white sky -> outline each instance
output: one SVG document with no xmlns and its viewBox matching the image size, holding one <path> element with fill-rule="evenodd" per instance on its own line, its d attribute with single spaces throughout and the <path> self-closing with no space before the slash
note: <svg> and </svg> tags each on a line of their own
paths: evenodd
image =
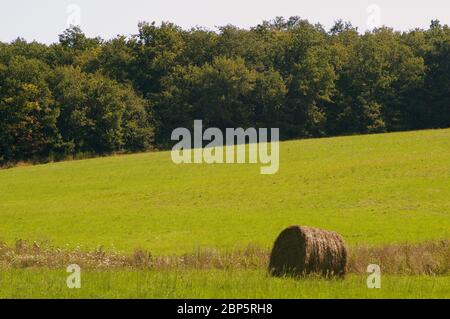
<svg viewBox="0 0 450 319">
<path fill-rule="evenodd" d="M 185 28 L 198 25 L 212 29 L 216 26 L 232 24 L 242 27 L 253 26 L 261 22 L 279 16 L 287 17 L 297 15 L 314 23 L 321 22 L 328 30 L 336 19 L 349 20 L 362 31 L 366 30 L 370 21 L 392 27 L 398 30 L 406 30 L 418 27 L 427 28 L 432 19 L 438 19 L 444 24 L 450 24 L 450 0 L 339 0 L 172 0 L 7 0 L 0 0 L 0 41 L 8 42 L 20 36 L 26 39 L 49 43 L 57 41 L 57 37 L 67 26 L 68 21 L 77 21 L 76 11 L 71 11 L 70 4 L 76 4 L 80 9 L 80 24 L 83 31 L 90 36 L 100 36 L 107 39 L 119 34 L 129 35 L 137 32 L 137 22 L 142 21 L 171 21 Z M 376 14 L 371 4 L 376 4 L 380 9 L 379 20 Z"/>
</svg>

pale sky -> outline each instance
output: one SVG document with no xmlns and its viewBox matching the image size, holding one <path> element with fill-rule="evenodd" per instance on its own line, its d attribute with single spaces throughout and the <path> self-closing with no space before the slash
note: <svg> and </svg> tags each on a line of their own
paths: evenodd
<svg viewBox="0 0 450 319">
<path fill-rule="evenodd" d="M 128 35 L 137 33 L 137 22 L 142 21 L 171 21 L 185 28 L 201 26 L 213 29 L 217 26 L 231 24 L 246 28 L 256 25 L 264 20 L 272 19 L 277 16 L 287 17 L 297 15 L 314 23 L 319 22 L 329 29 L 337 19 L 349 20 L 362 31 L 379 24 L 390 26 L 397 30 L 406 30 L 418 27 L 427 28 L 432 19 L 438 19 L 444 24 L 450 24 L 450 0 L 340 0 L 215 0 L 81 0 L 0 0 L 0 41 L 8 42 L 20 36 L 30 41 L 35 40 L 46 43 L 56 42 L 60 33 L 72 22 L 78 21 L 83 31 L 89 36 L 99 36 L 108 39 L 118 34 Z"/>
</svg>

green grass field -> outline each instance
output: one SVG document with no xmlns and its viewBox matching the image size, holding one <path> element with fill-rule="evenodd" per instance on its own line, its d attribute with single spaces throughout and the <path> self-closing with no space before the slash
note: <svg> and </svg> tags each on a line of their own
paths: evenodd
<svg viewBox="0 0 450 319">
<path fill-rule="evenodd" d="M 260 164 L 205 165 L 173 165 L 169 151 L 64 162 L 0 170 L 0 239 L 12 245 L 18 239 L 43 242 L 47 241 L 58 247 L 92 249 L 102 245 L 107 250 L 130 252 L 141 247 L 157 255 L 166 255 L 188 253 L 202 247 L 229 250 L 245 247 L 251 244 L 268 249 L 280 231 L 291 224 L 307 225 L 338 231 L 350 246 L 367 244 L 373 246 L 401 243 L 413 243 L 450 238 L 450 129 L 283 142 L 280 148 L 280 171 L 274 175 L 260 175 Z M 352 277 L 342 282 L 278 280 L 265 278 L 260 272 L 237 272 L 224 275 L 217 284 L 209 279 L 217 276 L 213 273 L 192 270 L 188 275 L 182 274 L 176 284 L 169 281 L 175 274 L 141 273 L 158 284 L 144 288 L 143 296 L 148 297 L 242 297 L 379 297 L 367 288 L 360 277 Z M 397 287 L 398 292 L 381 289 L 387 297 L 449 296 L 449 277 L 392 277 L 392 281 L 386 280 L 386 287 Z M 83 297 L 102 296 L 140 296 L 133 288 L 126 285 L 135 274 L 129 272 L 95 273 L 85 275 L 94 279 L 96 287 L 79 292 Z M 56 279 L 56 271 L 17 270 L 17 276 L 9 279 L 14 285 L 0 285 L 0 296 L 42 296 L 35 284 L 45 276 Z M 45 291 L 46 296 L 70 297 L 72 292 L 60 292 L 57 284 Z M 118 292 L 107 292 L 108 280 L 112 278 Z M 240 279 L 245 285 L 238 293 Z M 19 288 L 29 282 L 31 287 Z M 225 287 L 222 293 L 217 285 Z"/>
<path fill-rule="evenodd" d="M 246 246 L 250 243 L 269 247 L 280 230 L 292 224 L 308 225 L 339 231 L 350 245 L 363 243 L 374 245 L 448 238 L 450 234 L 450 129 L 418 132 L 306 140 L 282 143 L 280 150 L 280 171 L 274 175 L 260 175 L 259 164 L 203 165 L 196 164 L 176 165 L 172 163 L 169 152 L 110 157 L 0 170 L 0 239 L 10 243 L 18 239 L 49 241 L 59 246 L 94 248 L 101 245 L 107 248 L 130 251 L 136 248 L 145 248 L 156 254 L 185 253 L 204 246 L 224 249 Z"/>
<path fill-rule="evenodd" d="M 175 271 L 168 272 L 132 271 L 86 272 L 81 275 L 81 289 L 68 289 L 66 285 L 67 272 L 62 271 L 11 270 L 0 272 L 0 298 L 159 298 L 286 298 L 290 299 L 299 298 L 448 298 L 450 294 L 450 277 L 404 276 L 382 276 L 381 289 L 368 289 L 366 283 L 366 277 L 353 275 L 343 280 L 329 280 L 313 278 L 299 280 L 287 278 L 269 278 L 264 271 Z"/>
</svg>

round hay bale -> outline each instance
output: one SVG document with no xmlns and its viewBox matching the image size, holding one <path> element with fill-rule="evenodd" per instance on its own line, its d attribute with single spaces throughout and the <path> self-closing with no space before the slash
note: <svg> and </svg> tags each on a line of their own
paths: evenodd
<svg viewBox="0 0 450 319">
<path fill-rule="evenodd" d="M 347 253 L 344 240 L 338 233 L 304 226 L 291 226 L 281 232 L 275 242 L 271 253 L 269 265 L 269 273 L 274 276 L 303 276 L 312 273 L 316 273 L 326 277 L 335 276 L 344 276 L 346 271 Z"/>
</svg>

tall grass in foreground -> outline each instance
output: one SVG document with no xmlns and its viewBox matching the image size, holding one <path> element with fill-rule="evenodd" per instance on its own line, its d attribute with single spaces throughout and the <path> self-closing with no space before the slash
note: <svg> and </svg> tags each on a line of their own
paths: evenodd
<svg viewBox="0 0 450 319">
<path fill-rule="evenodd" d="M 81 272 L 81 289 L 67 289 L 66 280 L 68 274 L 64 271 L 52 270 L 24 270 L 13 269 L 0 272 L 0 298 L 450 298 L 450 277 L 410 276 L 382 276 L 381 289 L 368 289 L 366 283 L 366 276 L 360 275 L 350 275 L 344 280 L 327 280 L 316 278 L 297 279 L 287 278 L 270 278 L 263 270 L 213 270 L 147 271 L 138 270 L 104 271 L 95 271 Z"/>
</svg>

